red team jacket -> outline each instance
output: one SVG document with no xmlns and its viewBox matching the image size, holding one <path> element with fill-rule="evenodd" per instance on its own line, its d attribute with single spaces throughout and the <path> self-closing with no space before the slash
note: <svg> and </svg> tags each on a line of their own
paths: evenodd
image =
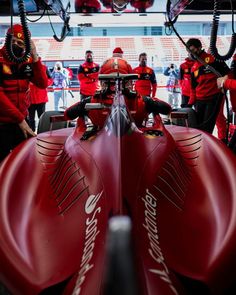
<svg viewBox="0 0 236 295">
<path fill-rule="evenodd" d="M 48 102 L 48 93 L 47 88 L 45 88 L 43 89 L 38 87 L 32 83 L 30 83 L 29 91 L 28 96 L 29 94 L 29 99 L 31 104 L 39 104 Z M 53 83 L 53 79 L 49 78 L 48 79 L 48 86 L 49 86 Z M 46 71 L 46 66 L 45 69 Z"/>
<path fill-rule="evenodd" d="M 98 80 L 99 68 L 100 68 L 98 64 L 93 62 L 90 63 L 86 62 L 85 62 L 81 65 L 80 66 L 78 72 L 78 79 L 80 82 L 80 93 L 86 96 L 93 96 L 95 93 L 98 87 Z"/>
<path fill-rule="evenodd" d="M 187 58 L 186 58 L 184 62 L 180 65 L 179 82 L 181 89 L 181 90 L 182 95 L 189 96 L 190 98 L 191 84 L 191 69 L 194 63 L 194 60 Z"/>
<path fill-rule="evenodd" d="M 33 63 L 31 58 L 26 62 L 21 64 L 17 64 L 10 61 L 7 59 L 5 51 L 5 47 L 0 49 L 0 123 L 19 123 L 23 121 L 26 117 L 28 113 L 28 108 L 30 103 L 27 97 L 27 93 L 29 86 L 30 81 L 40 88 L 46 89 L 48 85 L 48 80 L 45 69 L 42 64 L 40 58 L 37 62 Z"/>
<path fill-rule="evenodd" d="M 234 79 L 227 79 L 224 83 L 224 87 L 229 90 L 236 90 L 236 80 Z"/>
<path fill-rule="evenodd" d="M 195 61 L 191 70 L 191 91 L 189 104 L 194 104 L 195 100 L 207 100 L 212 98 L 216 94 L 222 91 L 217 87 L 216 76 L 211 70 L 206 68 L 203 64 L 196 60 Z M 213 67 L 223 76 L 229 73 L 230 69 L 228 67 L 225 62 L 220 62 L 215 60 L 215 59 L 212 55 L 207 53 L 203 51 L 200 56 L 200 58 Z"/>
<path fill-rule="evenodd" d="M 230 79 L 226 80 L 224 85 L 226 89 L 229 89 L 230 91 L 230 99 L 233 111 L 236 112 L 236 54 L 234 54 L 232 63 L 231 64 L 232 73 L 229 76 Z"/>
<path fill-rule="evenodd" d="M 224 83 L 224 88 L 228 89 L 229 91 L 230 89 L 230 94 L 232 109 L 235 113 L 236 111 L 236 79 L 227 79 Z"/>
<path fill-rule="evenodd" d="M 106 60 L 101 67 L 100 72 L 102 74 L 109 74 L 111 73 L 118 72 L 122 74 L 128 74 L 132 73 L 132 68 L 125 59 L 118 57 L 113 57 Z"/>
<path fill-rule="evenodd" d="M 132 0 L 130 1 L 131 5 L 132 6 L 137 9 L 139 10 L 137 11 L 146 11 L 146 9 L 152 7 L 154 2 L 154 0 Z"/>
<path fill-rule="evenodd" d="M 93 8 L 97 11 L 99 11 L 101 9 L 101 5 L 98 0 L 75 0 L 75 7 L 76 11 L 79 10 L 79 11 L 83 11 L 83 8 Z"/>
<path fill-rule="evenodd" d="M 142 96 L 148 96 L 155 97 L 157 85 L 156 77 L 154 72 L 152 68 L 145 66 L 146 67 L 140 66 L 137 67 L 133 69 L 134 74 L 138 74 L 138 79 L 135 83 L 135 90 Z"/>
</svg>

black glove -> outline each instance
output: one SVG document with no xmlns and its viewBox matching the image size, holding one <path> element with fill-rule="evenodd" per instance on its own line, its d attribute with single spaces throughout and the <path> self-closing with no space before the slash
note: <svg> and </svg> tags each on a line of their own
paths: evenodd
<svg viewBox="0 0 236 295">
<path fill-rule="evenodd" d="M 122 91 L 123 95 L 125 95 L 127 99 L 136 99 L 137 97 L 137 92 L 129 89 L 127 88 L 126 88 Z"/>
<path fill-rule="evenodd" d="M 146 109 L 148 113 L 158 114 L 162 114 L 167 115 L 171 112 L 171 106 L 167 103 L 163 101 L 159 100 L 153 100 L 151 97 L 147 96 L 143 96 L 143 100 L 145 103 Z"/>
</svg>

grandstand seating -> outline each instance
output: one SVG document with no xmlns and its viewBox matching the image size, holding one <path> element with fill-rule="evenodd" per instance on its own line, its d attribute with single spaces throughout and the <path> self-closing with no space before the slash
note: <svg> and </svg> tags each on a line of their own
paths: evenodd
<svg viewBox="0 0 236 295">
<path fill-rule="evenodd" d="M 181 41 L 175 36 L 137 36 L 133 37 L 127 36 L 122 37 L 118 36 L 104 37 L 94 37 L 68 37 L 62 42 L 57 42 L 52 38 L 44 37 L 46 38 L 33 38 L 35 42 L 38 51 L 43 60 L 47 61 L 54 60 L 83 60 L 86 49 L 91 49 L 94 53 L 94 60 L 100 64 L 107 58 L 111 56 L 112 50 L 116 47 L 121 47 L 124 52 L 124 57 L 133 65 L 138 63 L 138 55 L 142 52 L 146 52 L 149 58 L 148 62 L 152 61 L 152 65 L 162 64 L 166 65 L 170 63 L 174 63 L 178 65 L 182 62 L 187 55 L 185 48 Z M 230 42 L 230 36 L 218 36 L 217 41 L 217 47 L 220 53 L 223 54 L 227 52 Z M 209 36 L 195 36 L 201 40 L 203 47 L 206 51 L 209 49 Z M 186 41 L 193 36 L 184 36 L 184 41 Z"/>
<path fill-rule="evenodd" d="M 93 51 L 94 55 L 94 61 L 99 63 L 105 60 L 106 60 L 109 55 L 109 51 L 111 46 L 110 43 L 110 38 L 108 37 L 92 37 L 94 38 L 90 38 L 90 45 L 88 49 L 90 49 Z"/>
<path fill-rule="evenodd" d="M 137 61 L 138 59 L 138 53 L 139 55 L 138 49 L 135 42 L 136 38 L 132 37 L 115 37 L 114 48 L 116 47 L 120 47 L 123 49 L 124 53 L 124 58 L 125 58 L 131 62 L 131 63 Z"/>
</svg>

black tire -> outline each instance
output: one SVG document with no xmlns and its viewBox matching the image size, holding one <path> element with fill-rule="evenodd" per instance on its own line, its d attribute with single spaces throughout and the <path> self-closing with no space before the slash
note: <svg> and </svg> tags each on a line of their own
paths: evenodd
<svg viewBox="0 0 236 295">
<path fill-rule="evenodd" d="M 176 111 L 174 112 L 187 113 L 188 117 L 187 119 L 188 125 L 188 127 L 195 128 L 197 128 L 197 122 L 196 111 L 194 109 L 190 108 L 179 108 L 173 111 Z M 185 119 L 181 119 L 179 118 L 177 119 L 172 119 L 172 123 L 175 125 L 182 126 L 186 126 L 186 124 Z"/>
<path fill-rule="evenodd" d="M 51 124 L 50 121 L 50 117 L 52 116 L 59 115 L 63 115 L 64 112 L 62 111 L 45 111 L 40 117 L 38 125 L 37 132 L 38 134 L 41 133 L 45 132 L 50 131 Z M 55 130 L 65 128 L 67 127 L 67 121 L 62 121 L 64 122 L 58 122 L 52 123 L 52 127 L 51 130 Z"/>
</svg>

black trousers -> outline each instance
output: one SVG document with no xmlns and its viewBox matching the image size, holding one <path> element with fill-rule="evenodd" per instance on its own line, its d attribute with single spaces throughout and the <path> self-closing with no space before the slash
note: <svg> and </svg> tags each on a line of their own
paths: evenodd
<svg viewBox="0 0 236 295">
<path fill-rule="evenodd" d="M 221 93 L 214 95 L 211 99 L 205 100 L 197 100 L 195 104 L 194 105 L 196 111 L 197 119 L 197 124 L 196 128 L 207 132 L 212 134 L 216 121 L 217 117 L 219 113 L 221 104 L 223 97 L 223 93 Z"/>
<path fill-rule="evenodd" d="M 188 107 L 188 104 L 190 97 L 185 95 L 182 95 L 181 98 L 181 108 L 185 108 Z"/>
<path fill-rule="evenodd" d="M 46 107 L 46 103 L 41 103 L 39 104 L 31 104 L 28 110 L 29 112 L 29 125 L 34 132 L 36 128 L 35 123 L 35 117 L 37 111 L 37 115 L 39 119 L 40 117 L 45 111 Z"/>
<path fill-rule="evenodd" d="M 12 150 L 14 148 L 19 144 L 25 140 L 24 134 L 18 125 L 19 124 L 0 124 L 0 161 L 2 161 Z"/>
</svg>

